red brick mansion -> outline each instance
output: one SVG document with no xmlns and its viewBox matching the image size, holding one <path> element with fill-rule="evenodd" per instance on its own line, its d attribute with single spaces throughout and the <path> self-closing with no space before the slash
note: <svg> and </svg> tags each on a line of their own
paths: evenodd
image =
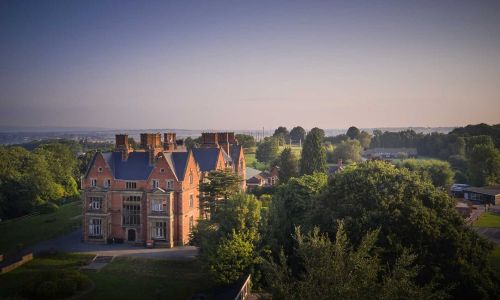
<svg viewBox="0 0 500 300">
<path fill-rule="evenodd" d="M 160 133 L 140 135 L 140 150 L 131 150 L 126 134 L 116 135 L 116 146 L 114 151 L 105 153 L 95 153 L 82 180 L 83 218 L 83 238 L 85 242 L 96 242 L 105 243 L 111 240 L 139 243 L 152 240 L 156 245 L 168 247 L 184 245 L 188 242 L 190 232 L 200 217 L 199 192 L 199 183 L 209 171 L 229 168 L 242 177 L 242 189 L 245 189 L 245 160 L 242 146 L 237 143 L 234 133 L 203 133 L 201 146 L 188 151 L 182 144 L 177 142 L 175 133 L 165 133 L 162 142 Z"/>
</svg>

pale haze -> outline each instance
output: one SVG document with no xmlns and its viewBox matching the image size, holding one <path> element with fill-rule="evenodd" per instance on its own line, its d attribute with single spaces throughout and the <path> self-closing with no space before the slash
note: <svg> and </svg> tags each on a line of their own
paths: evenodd
<svg viewBox="0 0 500 300">
<path fill-rule="evenodd" d="M 474 123 L 500 123 L 500 1 L 193 1 L 114 2 L 110 1 L 1 1 L 0 6 L 0 126 L 59 126 L 121 128 L 248 129 L 273 128 L 279 125 L 329 128 L 364 127 L 459 126 Z"/>
</svg>

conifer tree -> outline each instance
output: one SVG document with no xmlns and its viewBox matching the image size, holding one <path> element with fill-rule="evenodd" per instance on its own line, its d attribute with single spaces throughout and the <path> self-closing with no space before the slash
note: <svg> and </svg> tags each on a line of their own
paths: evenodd
<svg viewBox="0 0 500 300">
<path fill-rule="evenodd" d="M 326 157 L 326 151 L 323 145 L 323 141 L 324 135 L 323 130 L 318 128 L 314 128 L 307 134 L 302 152 L 300 166 L 300 175 L 308 174 L 312 174 L 316 172 L 327 172 Z"/>
</svg>

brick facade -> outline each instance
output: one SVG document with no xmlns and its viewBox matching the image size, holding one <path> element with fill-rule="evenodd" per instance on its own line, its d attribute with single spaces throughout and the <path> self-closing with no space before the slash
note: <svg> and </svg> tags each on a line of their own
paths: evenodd
<svg viewBox="0 0 500 300">
<path fill-rule="evenodd" d="M 142 243 L 149 240 L 155 240 L 155 245 L 169 247 L 188 244 L 189 234 L 201 216 L 199 197 L 199 184 L 203 177 L 199 162 L 192 151 L 178 148 L 175 142 L 175 134 L 164 134 L 165 141 L 162 143 L 160 134 L 141 134 L 141 150 L 130 151 L 127 135 L 116 135 L 116 151 L 105 153 L 96 153 L 89 165 L 88 170 L 82 179 L 83 221 L 83 238 L 85 242 L 105 243 L 114 240 L 135 243 Z M 210 134 L 205 140 L 219 149 L 218 156 L 209 158 L 216 161 L 210 163 L 209 169 L 218 170 L 229 168 L 244 176 L 245 162 L 241 146 L 236 150 L 237 145 L 233 135 L 223 139 L 229 146 L 228 153 L 216 142 L 219 134 Z M 238 151 L 237 161 L 231 161 Z M 205 159 L 202 152 L 199 159 Z"/>
</svg>

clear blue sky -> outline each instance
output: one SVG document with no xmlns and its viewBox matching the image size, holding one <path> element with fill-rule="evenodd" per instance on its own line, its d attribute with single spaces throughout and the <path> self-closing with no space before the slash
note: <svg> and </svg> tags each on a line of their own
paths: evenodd
<svg viewBox="0 0 500 300">
<path fill-rule="evenodd" d="M 116 128 L 178 128 L 249 129 L 282 125 L 326 128 L 402 126 L 450 126 L 481 122 L 500 123 L 500 1 L 141 1 L 5 1 L 0 1 L 0 126 L 92 126 Z"/>
</svg>

